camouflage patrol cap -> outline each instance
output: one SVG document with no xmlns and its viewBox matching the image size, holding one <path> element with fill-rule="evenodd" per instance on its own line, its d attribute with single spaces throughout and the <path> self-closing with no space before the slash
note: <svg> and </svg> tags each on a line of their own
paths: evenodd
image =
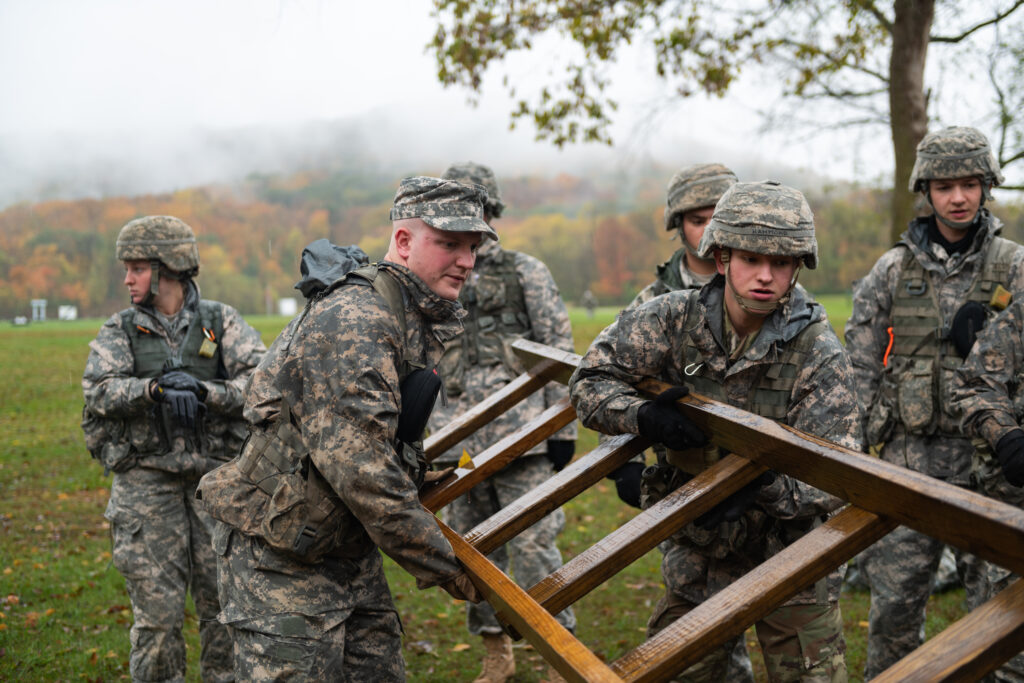
<svg viewBox="0 0 1024 683">
<path fill-rule="evenodd" d="M 691 165 L 676 173 L 670 181 L 667 190 L 667 199 L 664 219 L 666 230 L 671 230 L 678 227 L 684 214 L 691 210 L 715 205 L 727 189 L 737 182 L 736 174 L 725 166 L 717 163 Z"/>
<path fill-rule="evenodd" d="M 200 262 L 196 240 L 192 229 L 183 221 L 175 217 L 156 215 L 134 219 L 123 226 L 116 240 L 116 255 L 118 260 L 123 261 L 136 260 L 159 261 L 168 269 L 178 273 L 194 275 L 198 272 Z"/>
<path fill-rule="evenodd" d="M 933 179 L 951 179 L 978 176 L 986 186 L 999 186 L 1004 180 L 986 136 L 973 127 L 955 126 L 926 134 L 918 144 L 916 160 L 910 177 L 909 188 L 911 192 L 925 191 L 927 187 L 926 181 Z"/>
<path fill-rule="evenodd" d="M 505 207 L 493 171 L 486 166 L 469 161 L 451 165 L 443 174 L 442 178 L 478 184 L 486 189 L 488 197 L 485 207 L 486 213 L 495 218 L 500 217 Z"/>
<path fill-rule="evenodd" d="M 424 176 L 416 176 L 403 178 L 396 193 L 390 217 L 393 221 L 417 217 L 432 227 L 440 230 L 466 232 L 480 232 L 494 240 L 498 239 L 497 234 L 483 219 L 483 207 L 487 197 L 485 188 L 479 185 Z"/>
<path fill-rule="evenodd" d="M 817 264 L 817 249 L 812 212 L 803 194 L 797 190 L 780 184 L 776 181 L 737 183 L 730 187 L 719 200 L 711 220 L 704 232 L 698 248 L 698 256 L 709 259 L 715 247 L 737 249 L 761 254 L 794 256 L 802 258 L 807 268 L 814 269 Z"/>
</svg>

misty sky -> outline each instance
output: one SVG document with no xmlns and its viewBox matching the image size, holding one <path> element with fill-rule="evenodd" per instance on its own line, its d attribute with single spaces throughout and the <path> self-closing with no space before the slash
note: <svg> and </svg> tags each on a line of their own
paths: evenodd
<svg viewBox="0 0 1024 683">
<path fill-rule="evenodd" d="M 92 193 L 141 175 L 140 167 L 181 167 L 180 173 L 153 182 L 178 185 L 211 180 L 223 159 L 204 159 L 205 150 L 189 146 L 197 132 L 267 126 L 278 131 L 303 123 L 365 118 L 391 122 L 389 138 L 379 142 L 381 152 L 422 164 L 424 160 L 474 158 L 508 171 L 540 166 L 550 173 L 581 158 L 654 160 L 673 165 L 713 160 L 734 164 L 754 156 L 796 167 L 813 167 L 839 177 L 873 180 L 883 177 L 890 165 L 887 138 L 874 131 L 839 154 L 815 155 L 821 140 L 786 141 L 782 135 L 759 136 L 755 111 L 768 92 L 742 84 L 724 102 L 699 96 L 671 107 L 670 87 L 653 79 L 652 55 L 647 45 L 627 52 L 612 72 L 621 106 L 613 150 L 592 147 L 557 153 L 545 143 L 533 143 L 531 130 L 507 131 L 510 102 L 495 75 L 477 109 L 468 106 L 462 90 L 444 90 L 436 80 L 432 58 L 424 49 L 434 30 L 429 0 L 172 0 L 1 0 L 0 13 L 0 198 L 32 198 L 24 186 L 30 178 L 37 186 L 56 174 L 64 183 L 73 172 L 93 173 L 97 163 L 116 180 L 92 183 Z M 561 47 L 551 39 L 506 69 L 524 83 L 546 77 L 548 56 Z"/>
</svg>

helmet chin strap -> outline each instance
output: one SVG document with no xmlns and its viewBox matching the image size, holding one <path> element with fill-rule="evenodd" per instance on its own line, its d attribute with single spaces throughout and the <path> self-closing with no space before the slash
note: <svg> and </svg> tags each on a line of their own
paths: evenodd
<svg viewBox="0 0 1024 683">
<path fill-rule="evenodd" d="M 787 290 L 780 299 L 774 302 L 763 302 L 740 295 L 731 281 L 730 268 L 731 252 L 724 248 L 721 253 L 721 259 L 724 265 L 724 278 L 737 302 L 743 310 L 750 314 L 760 316 L 767 316 L 789 301 L 792 290 L 796 283 L 802 264 L 802 260 L 798 260 L 796 268 Z"/>
<path fill-rule="evenodd" d="M 161 261 L 157 260 L 150 260 L 150 284 L 149 289 L 142 299 L 137 305 L 144 306 L 151 306 L 159 292 L 159 284 Z"/>
<path fill-rule="evenodd" d="M 681 227 L 676 229 L 679 237 L 686 249 L 688 256 L 698 261 L 710 263 L 714 262 L 713 258 L 707 258 L 701 257 L 698 253 L 697 248 L 692 245 L 686 237 L 682 228 Z"/>
</svg>

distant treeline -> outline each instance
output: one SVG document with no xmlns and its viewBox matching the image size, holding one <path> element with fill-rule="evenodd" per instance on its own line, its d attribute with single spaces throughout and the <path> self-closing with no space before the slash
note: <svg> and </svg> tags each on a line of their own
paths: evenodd
<svg viewBox="0 0 1024 683">
<path fill-rule="evenodd" d="M 197 231 L 202 264 L 198 280 L 204 296 L 230 303 L 245 313 L 268 312 L 279 297 L 302 296 L 294 289 L 302 247 L 323 236 L 338 244 L 359 244 L 373 259 L 384 255 L 390 232 L 388 215 L 397 179 L 368 173 L 322 171 L 286 176 L 253 176 L 241 187 L 203 187 L 162 195 L 19 204 L 0 212 L 0 318 L 29 314 L 31 298 L 49 299 L 51 315 L 59 304 L 77 305 L 81 316 L 105 316 L 126 305 L 122 267 L 115 259 L 114 244 L 119 228 L 135 216 L 169 213 L 186 221 Z M 664 188 L 671 171 L 628 179 L 593 180 L 574 176 L 501 178 L 501 187 L 508 210 L 495 224 L 505 247 L 531 253 L 548 264 L 567 302 L 577 302 L 589 287 L 603 305 L 624 304 L 652 279 L 655 265 L 665 260 L 680 243 L 663 230 Z M 801 282 L 815 293 L 845 293 L 888 246 L 888 195 L 883 191 L 848 185 L 807 193 L 816 219 L 820 257 L 818 269 L 801 273 Z M 1024 204 L 993 204 L 993 210 L 1006 224 L 1004 235 L 1019 241 L 1024 234 Z"/>
</svg>

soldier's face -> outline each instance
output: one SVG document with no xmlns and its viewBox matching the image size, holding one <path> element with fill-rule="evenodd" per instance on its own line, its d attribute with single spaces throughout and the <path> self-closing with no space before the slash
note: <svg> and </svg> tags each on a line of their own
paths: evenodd
<svg viewBox="0 0 1024 683">
<path fill-rule="evenodd" d="M 412 272 L 422 279 L 432 291 L 443 298 L 453 300 L 457 299 L 462 287 L 475 264 L 476 252 L 481 239 L 481 232 L 459 232 L 439 230 L 423 223 L 410 233 L 407 249 L 406 264 Z"/>
<path fill-rule="evenodd" d="M 733 287 L 739 295 L 764 303 L 776 303 L 789 291 L 798 263 L 794 256 L 768 255 L 733 249 L 730 258 L 728 276 Z M 720 250 L 716 250 L 716 263 L 720 274 L 725 274 L 725 269 Z M 733 294 L 731 289 L 726 288 L 726 296 L 730 298 Z"/>
<path fill-rule="evenodd" d="M 928 188 L 932 204 L 937 218 L 945 224 L 950 225 L 947 221 L 964 222 L 972 220 L 980 208 L 983 191 L 981 180 L 976 177 L 963 177 L 965 178 L 929 180 Z"/>
<path fill-rule="evenodd" d="M 704 232 L 714 212 L 714 206 L 703 207 L 685 212 L 682 219 L 681 229 L 685 240 L 693 249 L 697 248 Z"/>
<path fill-rule="evenodd" d="M 145 297 L 149 291 L 151 280 L 151 266 L 149 262 L 144 260 L 132 260 L 124 262 L 125 273 L 124 284 L 129 290 L 130 297 L 133 304 L 139 304 Z"/>
</svg>

